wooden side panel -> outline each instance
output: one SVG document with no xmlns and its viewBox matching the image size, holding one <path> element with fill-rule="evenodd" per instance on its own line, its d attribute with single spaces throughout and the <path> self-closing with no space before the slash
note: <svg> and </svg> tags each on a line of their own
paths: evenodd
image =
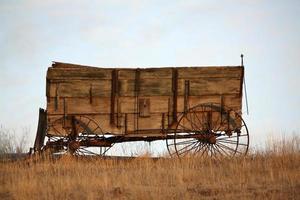
<svg viewBox="0 0 300 200">
<path fill-rule="evenodd" d="M 59 97 L 88 97 L 91 95 L 94 97 L 110 97 L 111 93 L 111 81 L 109 80 L 68 80 L 70 81 L 58 82 L 51 82 L 49 85 L 49 97 L 56 97 L 56 93 Z"/>
<path fill-rule="evenodd" d="M 167 79 L 171 78 L 172 74 L 172 69 L 170 68 L 156 68 L 142 69 L 143 68 L 139 69 L 140 73 L 140 79 Z M 135 78 L 136 69 L 119 69 L 118 72 L 118 78 L 121 79 L 130 80 L 134 80 Z"/>
<path fill-rule="evenodd" d="M 68 114 L 97 114 L 95 113 L 110 114 L 110 98 L 94 97 L 91 104 L 89 98 L 58 98 L 57 107 L 57 111 L 55 108 L 55 98 L 50 98 L 47 104 L 47 110 L 49 114 L 64 114 L 65 111 L 67 115 Z M 168 112 L 168 108 L 169 98 L 167 97 L 148 97 L 142 96 L 139 98 L 148 98 L 150 102 L 150 113 L 159 113 Z M 120 97 L 118 100 L 118 105 L 116 105 L 116 109 L 119 110 L 119 113 L 135 113 L 135 101 L 134 97 Z"/>
<path fill-rule="evenodd" d="M 190 79 L 209 78 L 240 78 L 242 74 L 242 67 L 188 67 L 186 68 L 178 68 L 178 75 L 179 79 Z"/>
<path fill-rule="evenodd" d="M 145 98 L 149 98 L 150 102 L 150 113 L 157 113 L 168 112 L 168 109 L 169 97 L 165 96 L 141 96 L 138 98 L 142 99 Z M 134 113 L 135 111 L 135 104 L 136 102 L 134 97 L 119 97 L 119 107 L 120 113 Z"/>
<path fill-rule="evenodd" d="M 123 79 L 123 80 L 119 78 L 118 85 L 119 92 L 119 96 L 129 96 L 133 97 L 135 94 L 134 90 L 135 90 L 134 80 L 133 79 L 129 80 Z"/>
<path fill-rule="evenodd" d="M 160 113 L 156 114 L 152 114 L 150 117 L 146 118 L 139 118 L 139 128 L 140 130 L 153 129 L 161 129 L 162 127 L 162 118 Z"/>
<path fill-rule="evenodd" d="M 110 113 L 110 99 L 108 98 L 103 98 L 97 97 L 99 98 L 93 98 L 93 100 L 91 104 L 89 98 L 64 98 L 58 98 L 58 102 L 57 111 L 55 108 L 55 98 L 50 98 L 50 101 L 48 101 L 47 108 L 47 112 L 50 114 L 64 114 L 65 111 L 67 115 L 68 114 L 85 114 L 106 113 Z"/>
<path fill-rule="evenodd" d="M 171 79 L 142 79 L 140 82 L 140 95 L 147 96 L 167 96 L 171 95 L 171 91 L 172 83 Z"/>
<path fill-rule="evenodd" d="M 172 83 L 171 79 L 140 79 L 140 88 L 139 95 L 144 96 L 167 96 L 171 95 L 171 87 Z M 135 81 L 134 79 L 130 80 L 131 79 L 127 80 L 119 80 L 119 95 L 122 96 L 134 96 L 135 85 Z"/>
<path fill-rule="evenodd" d="M 116 126 L 109 124 L 111 101 L 111 87 L 112 69 L 90 67 L 60 63 L 56 63 L 54 66 L 48 69 L 47 78 L 47 109 L 50 122 L 62 116 L 71 114 L 78 115 L 85 115 L 93 118 L 101 127 L 106 132 L 111 132 L 124 134 L 125 128 L 125 113 L 127 113 L 127 131 L 134 131 L 137 126 L 141 129 L 158 129 L 162 128 L 162 122 L 165 122 L 165 129 L 172 120 L 173 101 L 172 98 L 173 93 L 172 88 L 172 72 L 173 68 L 157 68 L 139 69 L 139 78 L 136 79 L 137 69 L 117 68 L 118 78 L 115 106 L 115 112 Z M 221 104 L 221 100 L 223 105 L 231 108 L 237 111 L 241 111 L 241 99 L 242 67 L 193 67 L 187 68 L 181 67 L 177 68 L 178 72 L 177 110 L 179 116 L 184 110 L 184 99 L 185 81 L 189 80 L 189 95 L 186 99 L 189 108 L 204 103 L 212 103 Z M 141 98 L 149 98 L 149 118 L 139 117 L 139 111 L 136 106 Z M 138 99 L 136 96 L 136 84 L 138 84 Z M 212 118 L 215 119 L 218 114 L 213 114 Z M 163 121 L 163 113 L 165 113 L 165 118 Z M 138 117 L 138 125 L 135 118 Z"/>
<path fill-rule="evenodd" d="M 167 113 L 168 111 L 170 97 L 164 96 L 160 97 L 149 97 L 150 99 L 150 105 L 151 103 L 150 112 L 153 113 Z"/>
<path fill-rule="evenodd" d="M 84 115 L 86 116 L 91 119 L 92 119 L 100 126 L 101 130 L 100 129 L 96 129 L 96 127 L 94 123 L 90 123 L 88 127 L 92 130 L 96 130 L 94 132 L 97 134 L 113 133 L 118 134 L 123 134 L 123 130 L 122 128 L 112 127 L 110 124 L 110 120 L 109 122 L 110 116 L 108 115 Z M 69 132 L 69 131 L 64 129 L 63 126 L 63 115 L 48 115 L 48 124 L 50 125 L 48 130 L 47 131 L 48 134 L 52 135 L 56 135 L 67 136 Z M 80 118 L 80 116 L 77 116 L 77 119 L 82 120 L 84 123 L 85 118 Z"/>
<path fill-rule="evenodd" d="M 135 78 L 136 69 L 118 69 L 118 79 L 121 80 L 134 80 Z"/>
<path fill-rule="evenodd" d="M 239 94 L 240 86 L 240 80 L 238 79 L 218 78 L 204 78 L 200 79 L 191 79 L 190 82 L 190 95 L 192 96 L 209 95 L 234 94 Z"/>
<path fill-rule="evenodd" d="M 203 96 L 208 95 L 208 96 L 212 95 L 233 94 L 240 94 L 240 79 L 236 78 L 203 78 L 199 79 L 179 79 L 178 82 L 178 95 L 184 95 L 184 84 L 185 80 L 189 80 L 190 84 L 190 89 L 189 91 L 191 96 Z"/>
<path fill-rule="evenodd" d="M 140 73 L 140 78 L 143 79 L 171 79 L 172 77 L 172 69 L 170 68 L 151 68 L 149 69 L 142 69 Z"/>
<path fill-rule="evenodd" d="M 111 77 L 111 69 L 95 68 L 80 69 L 66 68 L 49 68 L 48 75 L 48 79 L 51 81 L 49 89 L 50 97 L 55 97 L 57 84 L 59 88 L 58 95 L 64 97 L 84 97 L 89 95 L 91 84 L 93 96 L 109 96 L 111 87 L 110 81 Z M 211 67 L 197 68 L 178 68 L 178 95 L 184 95 L 184 80 L 190 80 L 190 95 L 198 96 L 209 95 L 234 94 L 240 94 L 241 87 L 242 67 Z M 140 69 L 140 79 L 139 83 L 140 87 L 140 91 L 139 95 L 150 96 L 168 96 L 172 95 L 172 68 L 162 68 L 160 69 Z M 135 84 L 135 76 L 136 70 L 132 69 L 118 69 L 118 80 L 119 96 L 134 96 Z M 85 77 L 86 78 L 91 78 L 88 80 L 77 80 Z M 67 77 L 74 79 L 72 80 L 68 79 Z M 53 86 L 53 82 L 57 82 Z M 92 79 L 96 77 L 98 79 Z"/>
<path fill-rule="evenodd" d="M 150 99 L 148 98 L 139 98 L 138 104 L 139 110 L 139 117 L 150 117 Z"/>
<path fill-rule="evenodd" d="M 202 104 L 210 103 L 217 104 L 221 105 L 221 96 L 217 95 L 212 95 L 214 96 L 190 96 L 188 101 L 189 103 L 188 107 L 191 108 L 197 105 Z M 223 105 L 232 109 L 233 109 L 238 112 L 241 111 L 241 100 L 239 96 L 233 95 L 224 95 L 223 98 Z M 185 97 L 182 96 L 178 97 L 178 101 L 177 108 L 178 112 L 184 112 L 184 98 Z"/>
<path fill-rule="evenodd" d="M 133 131 L 135 131 L 135 119 L 136 115 L 134 114 L 127 114 L 127 130 L 128 132 Z M 125 128 L 124 126 L 123 131 L 124 132 L 125 132 L 124 128 Z"/>
<path fill-rule="evenodd" d="M 88 68 L 48 68 L 47 74 L 47 78 L 50 79 L 111 79 L 111 69 L 99 68 L 94 68 L 90 67 Z"/>
</svg>

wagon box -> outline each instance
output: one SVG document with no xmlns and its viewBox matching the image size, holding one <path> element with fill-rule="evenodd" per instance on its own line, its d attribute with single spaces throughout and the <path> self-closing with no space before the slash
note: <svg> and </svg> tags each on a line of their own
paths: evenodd
<svg viewBox="0 0 300 200">
<path fill-rule="evenodd" d="M 241 116 L 242 106 L 242 93 L 244 74 L 244 66 L 191 67 L 130 68 L 102 68 L 58 62 L 54 62 L 47 72 L 46 85 L 47 109 L 41 112 L 40 122 L 35 147 L 38 151 L 49 149 L 56 152 L 63 151 L 80 154 L 93 152 L 86 149 L 90 147 L 112 147 L 115 143 L 133 141 L 141 141 L 166 140 L 168 149 L 171 155 L 182 155 L 194 153 L 211 155 L 218 154 L 226 155 L 243 154 L 248 150 L 248 129 L 244 134 L 243 129 L 247 128 Z M 48 137 L 48 142 L 43 146 L 44 136 Z M 246 142 L 241 142 L 242 137 L 246 138 Z"/>
</svg>

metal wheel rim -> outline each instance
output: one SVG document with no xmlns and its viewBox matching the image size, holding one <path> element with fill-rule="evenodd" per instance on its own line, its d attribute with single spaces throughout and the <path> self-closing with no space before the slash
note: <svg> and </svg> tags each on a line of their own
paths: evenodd
<svg viewBox="0 0 300 200">
<path fill-rule="evenodd" d="M 99 125 L 92 119 L 86 116 L 81 115 L 75 117 L 77 125 L 82 129 L 75 141 L 80 141 L 85 139 L 89 137 L 89 136 L 100 137 L 104 137 L 104 133 Z M 109 151 L 111 147 L 93 147 L 95 148 L 99 148 L 99 151 L 96 152 L 88 149 L 92 147 L 81 146 L 77 149 L 74 152 L 70 151 L 70 147 L 64 145 L 60 148 L 65 150 L 57 153 L 60 154 L 64 154 L 71 153 L 72 155 L 81 156 L 88 155 L 99 156 L 103 156 Z M 58 130 L 54 131 L 59 134 L 57 135 L 47 135 L 48 139 L 51 140 L 51 138 L 59 138 L 59 136 L 61 140 L 70 140 L 69 136 L 60 136 L 64 134 L 60 134 Z M 63 117 L 62 117 L 58 119 L 49 124 L 48 129 L 50 126 L 54 127 L 54 124 L 58 123 L 62 123 L 61 121 L 65 118 Z M 95 134 L 96 130 L 100 131 L 100 134 Z M 92 129 L 88 128 L 90 127 L 94 127 Z"/>
<path fill-rule="evenodd" d="M 192 155 L 210 157 L 217 159 L 220 157 L 227 156 L 232 157 L 238 154 L 239 155 L 243 156 L 247 154 L 249 146 L 249 132 L 246 124 L 241 115 L 231 109 L 227 107 L 223 107 L 229 112 L 233 112 L 237 119 L 239 118 L 241 121 L 241 133 L 232 136 L 226 139 L 226 136 L 222 138 L 223 137 L 217 137 L 217 145 L 207 144 L 200 142 L 196 142 L 192 140 L 185 145 L 192 145 L 186 148 L 190 151 L 189 148 L 193 148 L 196 154 L 190 154 Z M 166 140 L 167 148 L 169 153 L 171 157 L 183 157 L 185 153 L 180 152 L 182 151 L 178 146 L 176 140 L 182 140 L 178 138 L 179 133 L 178 131 L 178 127 L 183 119 L 183 118 L 187 116 L 190 111 L 196 108 L 201 107 L 211 107 L 212 105 L 217 108 L 220 105 L 216 104 L 200 104 L 189 109 L 188 112 L 182 114 L 176 126 L 174 137 L 173 139 Z M 233 150 L 231 143 L 235 143 L 235 147 Z M 174 146 L 173 151 L 170 148 L 170 146 Z M 228 142 L 231 147 L 227 148 Z M 173 144 L 169 142 L 173 140 Z M 184 143 L 180 144 L 184 146 Z M 229 150 L 232 153 L 228 153 Z"/>
</svg>

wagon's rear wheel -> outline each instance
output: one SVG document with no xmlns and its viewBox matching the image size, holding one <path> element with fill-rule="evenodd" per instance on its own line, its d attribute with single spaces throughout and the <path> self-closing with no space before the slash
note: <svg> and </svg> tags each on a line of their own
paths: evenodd
<svg viewBox="0 0 300 200">
<path fill-rule="evenodd" d="M 218 158 L 224 156 L 230 156 L 228 157 L 243 155 L 247 154 L 249 143 L 249 133 L 246 125 L 240 114 L 230 109 L 226 108 L 221 109 L 220 105 L 214 104 L 201 104 L 190 109 L 180 117 L 172 138 L 167 140 L 167 146 L 171 157 L 196 156 Z"/>
<path fill-rule="evenodd" d="M 98 124 L 92 119 L 88 117 L 84 116 L 77 116 L 73 118 L 74 125 L 67 128 L 63 128 L 65 121 L 64 117 L 58 119 L 48 125 L 48 130 L 51 129 L 54 134 L 48 135 L 48 141 L 44 149 L 50 150 L 52 153 L 59 154 L 70 153 L 73 155 L 100 155 L 102 156 L 106 154 L 108 150 L 110 150 L 111 146 L 109 147 L 100 146 L 96 147 L 91 147 L 85 144 L 89 143 L 89 144 L 93 141 L 105 140 L 104 132 Z M 74 135 L 74 128 L 77 131 Z"/>
</svg>

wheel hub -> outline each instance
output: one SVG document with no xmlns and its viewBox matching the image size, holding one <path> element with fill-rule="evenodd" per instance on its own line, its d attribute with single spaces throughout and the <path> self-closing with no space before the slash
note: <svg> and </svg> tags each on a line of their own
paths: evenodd
<svg viewBox="0 0 300 200">
<path fill-rule="evenodd" d="M 204 133 L 200 134 L 196 134 L 195 138 L 199 141 L 203 143 L 214 144 L 216 143 L 216 135 L 213 133 L 203 134 Z"/>
</svg>

